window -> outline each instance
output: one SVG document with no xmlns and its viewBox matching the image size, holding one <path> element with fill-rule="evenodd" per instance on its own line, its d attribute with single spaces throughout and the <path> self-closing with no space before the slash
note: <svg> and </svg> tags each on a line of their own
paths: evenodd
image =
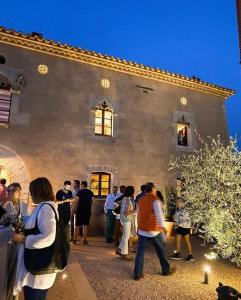
<svg viewBox="0 0 241 300">
<path fill-rule="evenodd" d="M 91 182 L 90 187 L 95 196 L 102 197 L 103 197 L 107 196 L 110 192 L 110 184 L 111 176 L 109 173 L 99 172 L 93 172 L 91 176 Z"/>
<path fill-rule="evenodd" d="M 191 146 L 192 142 L 191 131 L 191 127 L 189 122 L 187 121 L 186 120 L 184 115 L 181 115 L 177 121 L 177 127 L 176 125 L 177 134 L 177 145 L 180 146 L 185 146 L 183 147 Z"/>
<path fill-rule="evenodd" d="M 97 135 L 112 136 L 112 114 L 113 116 L 112 110 L 106 103 L 105 101 L 96 107 L 95 116 L 95 134 Z"/>
<path fill-rule="evenodd" d="M 107 89 L 110 88 L 110 81 L 107 79 L 102 79 L 101 81 L 101 85 L 102 87 Z"/>
<path fill-rule="evenodd" d="M 8 124 L 9 122 L 10 115 L 11 99 L 11 94 L 9 90 L 0 89 L 0 124 Z"/>
<path fill-rule="evenodd" d="M 188 126 L 184 124 L 177 124 L 177 142 L 179 146 L 188 146 L 188 135 L 187 137 L 188 131 Z"/>
</svg>

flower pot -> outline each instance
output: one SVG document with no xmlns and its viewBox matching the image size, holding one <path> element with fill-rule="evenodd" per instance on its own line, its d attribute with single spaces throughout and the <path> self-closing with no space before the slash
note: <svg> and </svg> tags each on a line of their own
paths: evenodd
<svg viewBox="0 0 241 300">
<path fill-rule="evenodd" d="M 166 233 L 167 238 L 171 238 L 169 237 L 174 236 L 174 222 L 169 221 L 165 221 L 167 234 Z"/>
</svg>

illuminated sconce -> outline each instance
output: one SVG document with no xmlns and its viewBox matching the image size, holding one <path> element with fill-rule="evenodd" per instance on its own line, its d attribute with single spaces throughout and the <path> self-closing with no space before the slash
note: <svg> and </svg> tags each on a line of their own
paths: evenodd
<svg viewBox="0 0 241 300">
<path fill-rule="evenodd" d="M 38 72 L 42 75 L 46 75 L 48 73 L 48 69 L 47 65 L 41 64 L 38 66 Z"/>
<path fill-rule="evenodd" d="M 183 106 L 187 105 L 187 98 L 186 97 L 182 97 L 181 96 L 180 101 Z"/>
<path fill-rule="evenodd" d="M 104 78 L 104 79 L 101 80 L 101 85 L 102 87 L 108 89 L 106 88 L 110 88 L 110 81 L 109 80 Z"/>
</svg>

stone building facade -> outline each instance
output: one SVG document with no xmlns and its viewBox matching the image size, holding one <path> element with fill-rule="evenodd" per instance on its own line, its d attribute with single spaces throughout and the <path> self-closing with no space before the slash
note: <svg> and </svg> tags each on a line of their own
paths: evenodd
<svg viewBox="0 0 241 300">
<path fill-rule="evenodd" d="M 160 189 L 171 183 L 174 175 L 168 172 L 168 163 L 171 155 L 179 155 L 192 152 L 199 144 L 194 132 L 196 128 L 202 137 L 220 135 L 225 138 L 227 134 L 225 110 L 225 100 L 235 92 L 213 84 L 207 83 L 196 77 L 191 78 L 119 59 L 46 40 L 36 32 L 28 35 L 0 27 L 0 171 L 0 177 L 5 176 L 11 180 L 24 181 L 24 195 L 27 196 L 27 182 L 39 176 L 45 176 L 49 178 L 55 190 L 61 187 L 65 179 L 86 179 L 96 195 L 96 207 L 100 205 L 101 201 L 112 186 L 121 184 L 132 185 L 138 190 L 140 185 L 148 181 L 153 181 Z"/>
</svg>

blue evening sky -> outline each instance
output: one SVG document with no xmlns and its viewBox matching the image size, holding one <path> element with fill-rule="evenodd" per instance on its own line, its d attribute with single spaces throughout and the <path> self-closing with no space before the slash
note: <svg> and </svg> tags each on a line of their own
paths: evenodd
<svg viewBox="0 0 241 300">
<path fill-rule="evenodd" d="M 146 0 L 98 1 L 69 0 L 13 1 L 9 0 L 1 3 L 0 25 L 27 33 L 33 31 L 40 32 L 48 39 L 53 39 L 65 43 L 126 59 L 178 73 L 190 76 L 194 75 L 206 81 L 237 90 L 237 94 L 226 102 L 229 132 L 232 136 L 236 134 L 241 138 L 241 70 L 238 43 L 237 23 L 235 5 L 235 0 Z"/>
</svg>

